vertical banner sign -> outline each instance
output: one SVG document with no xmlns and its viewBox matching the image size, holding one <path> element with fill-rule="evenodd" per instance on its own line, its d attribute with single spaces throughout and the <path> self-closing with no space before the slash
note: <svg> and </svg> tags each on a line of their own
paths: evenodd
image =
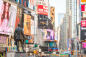
<svg viewBox="0 0 86 57">
<path fill-rule="evenodd" d="M 54 27 L 55 19 L 55 9 L 56 8 L 52 7 L 51 6 L 50 11 L 51 22 L 53 25 Z"/>
<path fill-rule="evenodd" d="M 26 14 L 24 14 L 24 34 L 27 35 L 31 35 L 31 16 Z"/>
<path fill-rule="evenodd" d="M 17 28 L 18 24 L 21 24 L 22 14 L 22 9 L 21 8 L 17 8 L 17 12 L 15 25 L 15 30 Z"/>
</svg>

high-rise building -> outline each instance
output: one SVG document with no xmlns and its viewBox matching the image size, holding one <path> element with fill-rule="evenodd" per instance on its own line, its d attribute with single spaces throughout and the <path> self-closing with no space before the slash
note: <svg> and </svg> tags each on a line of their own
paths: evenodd
<svg viewBox="0 0 86 57">
<path fill-rule="evenodd" d="M 77 31 L 78 31 L 77 27 L 78 29 L 77 25 L 78 26 L 77 24 L 81 21 L 80 20 L 79 14 L 80 16 L 79 11 L 79 0 L 66 0 L 66 18 L 67 26 L 68 32 L 67 30 L 68 34 L 67 32 L 68 37 L 67 38 L 71 40 L 72 39 L 75 41 L 76 38 L 78 38 L 78 34 L 77 36 L 78 33 Z M 74 45 L 75 45 L 75 44 L 74 43 Z"/>
<path fill-rule="evenodd" d="M 58 45 L 59 49 L 66 50 L 67 48 L 67 33 L 66 20 L 66 15 L 63 15 L 65 16 L 61 19 L 61 23 L 57 30 L 58 38 Z"/>
</svg>

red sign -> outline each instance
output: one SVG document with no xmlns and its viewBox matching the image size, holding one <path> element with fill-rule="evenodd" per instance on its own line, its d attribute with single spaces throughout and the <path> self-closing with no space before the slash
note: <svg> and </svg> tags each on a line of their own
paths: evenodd
<svg viewBox="0 0 86 57">
<path fill-rule="evenodd" d="M 48 15 L 48 6 L 40 5 L 38 5 L 37 9 L 37 13 L 40 14 L 44 15 Z"/>
<path fill-rule="evenodd" d="M 83 42 L 82 44 L 82 48 L 86 48 L 86 42 Z"/>
<path fill-rule="evenodd" d="M 86 20 L 82 21 L 81 22 L 81 27 L 86 27 Z"/>
<path fill-rule="evenodd" d="M 81 11 L 85 11 L 85 5 L 81 5 Z"/>
</svg>

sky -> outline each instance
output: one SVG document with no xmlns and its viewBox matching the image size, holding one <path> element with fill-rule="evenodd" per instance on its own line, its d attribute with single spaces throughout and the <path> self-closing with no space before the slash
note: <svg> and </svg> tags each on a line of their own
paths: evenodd
<svg viewBox="0 0 86 57">
<path fill-rule="evenodd" d="M 66 0 L 49 0 L 50 4 L 50 6 L 54 6 L 55 8 L 55 27 L 58 27 L 59 23 L 58 24 L 59 20 L 59 15 L 57 15 L 61 13 L 64 14 L 66 13 Z M 60 18 L 61 18 L 61 17 L 60 16 Z"/>
</svg>

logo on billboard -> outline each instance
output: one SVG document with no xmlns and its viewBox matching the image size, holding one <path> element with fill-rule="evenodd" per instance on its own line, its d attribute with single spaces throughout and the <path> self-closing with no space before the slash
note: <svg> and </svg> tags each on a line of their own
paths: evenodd
<svg viewBox="0 0 86 57">
<path fill-rule="evenodd" d="M 40 5 L 38 5 L 37 8 L 37 13 L 40 14 L 44 15 L 48 15 L 48 6 Z"/>
</svg>

